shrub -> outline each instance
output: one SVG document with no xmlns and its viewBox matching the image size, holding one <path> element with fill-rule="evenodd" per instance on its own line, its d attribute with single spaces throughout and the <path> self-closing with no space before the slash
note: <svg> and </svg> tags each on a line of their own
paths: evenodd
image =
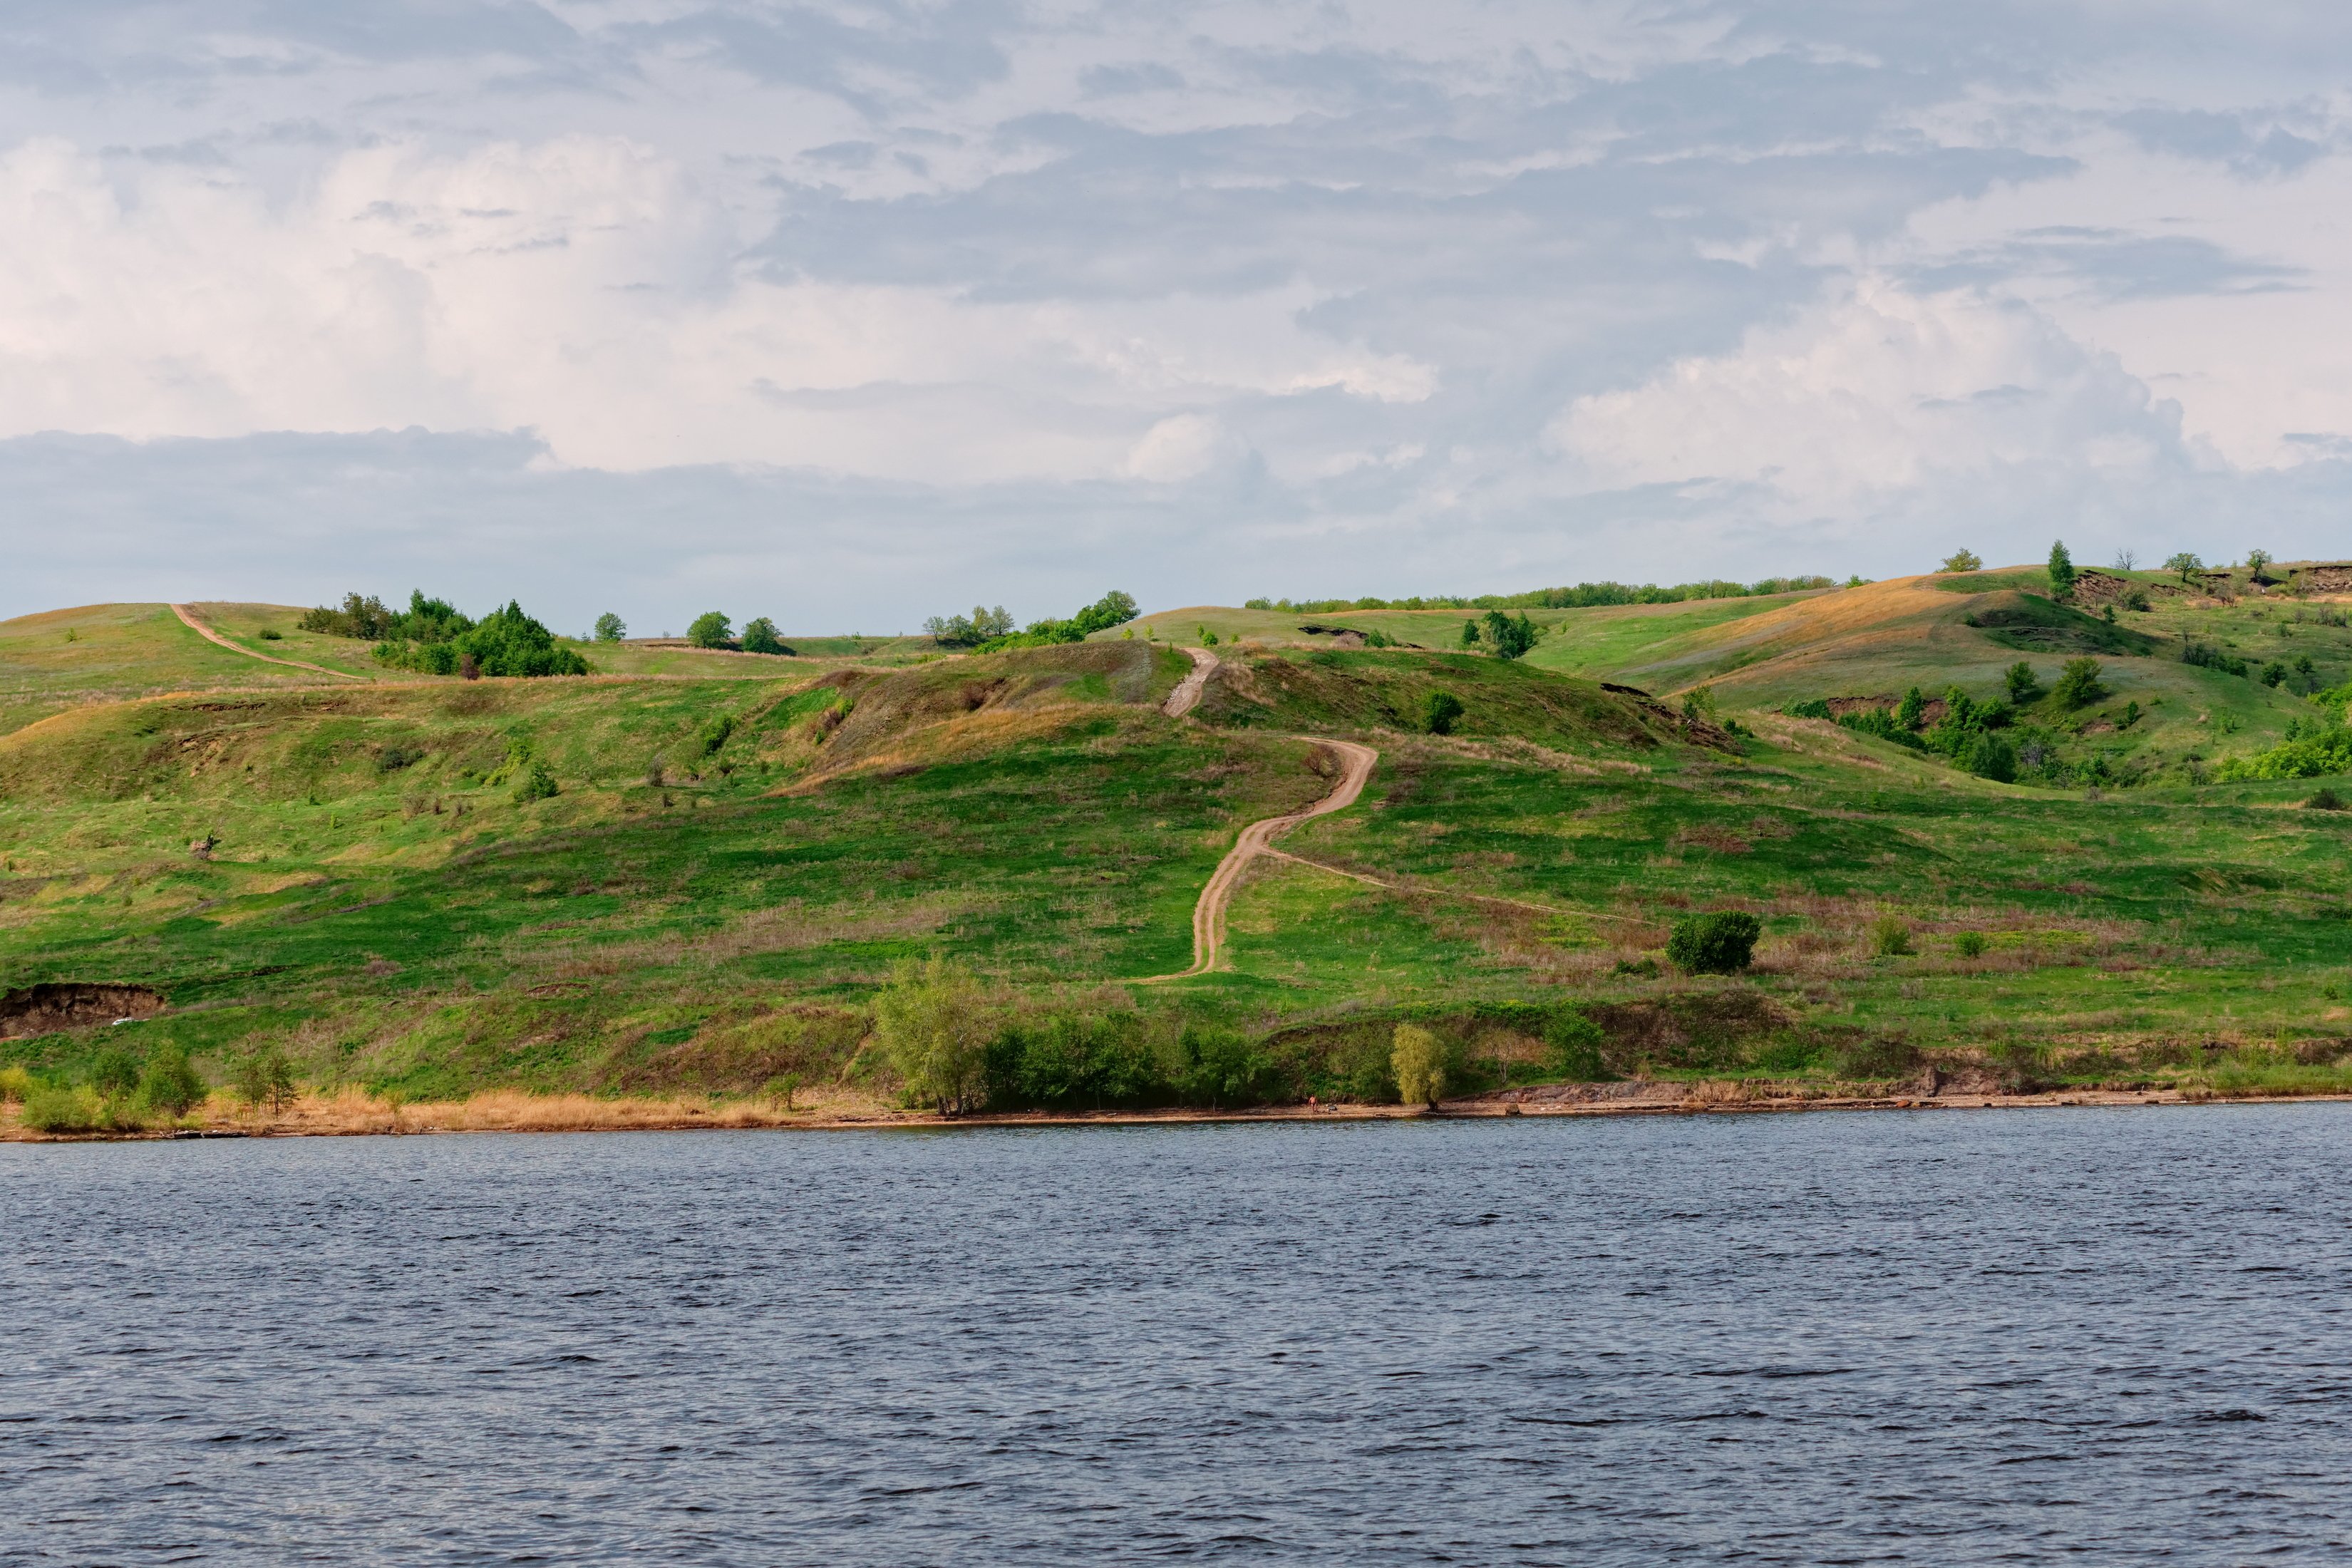
<svg viewBox="0 0 2352 1568">
<path fill-rule="evenodd" d="M 910 1101 L 955 1116 L 979 1108 L 984 1093 L 987 1046 L 995 1031 L 993 1011 L 978 979 L 963 965 L 935 956 L 923 964 L 902 959 L 874 1001 L 875 1035 L 885 1055 L 900 1076 Z"/>
<path fill-rule="evenodd" d="M 0 1103 L 22 1103 L 35 1089 L 35 1081 L 28 1071 L 19 1065 L 0 1068 Z"/>
<path fill-rule="evenodd" d="M 2305 734 L 2253 756 L 2227 758 L 2212 775 L 2220 782 L 2309 777 L 2352 773 L 2352 729 L 2338 727 Z"/>
<path fill-rule="evenodd" d="M 621 642 L 627 633 L 625 624 L 617 614 L 608 611 L 599 616 L 593 625 L 594 639 L 601 643 L 612 644 Z"/>
<path fill-rule="evenodd" d="M 25 1098 L 21 1123 L 31 1130 L 47 1133 L 97 1131 L 106 1121 L 104 1109 L 98 1098 L 86 1089 L 36 1087 Z"/>
<path fill-rule="evenodd" d="M 2276 688 L 2285 682 L 2290 675 L 2289 667 L 2282 661 L 2273 661 L 2263 668 L 2259 677 L 2261 683 L 2266 687 Z"/>
<path fill-rule="evenodd" d="M 283 634 L 273 627 L 264 627 L 257 634 L 260 640 L 272 641 L 283 640 Z"/>
<path fill-rule="evenodd" d="M 2152 606 L 2149 596 L 2145 587 L 2134 585 L 2126 594 L 2123 603 L 2126 609 L 2137 612 L 2148 612 Z"/>
<path fill-rule="evenodd" d="M 1459 645 L 1465 648 L 1473 648 L 1478 646 L 1480 639 L 1477 624 L 1475 620 L 1465 620 Z"/>
<path fill-rule="evenodd" d="M 251 1051 L 238 1063 L 235 1081 L 236 1092 L 248 1108 L 257 1110 L 267 1105 L 274 1112 L 282 1111 L 293 1103 L 298 1092 L 292 1065 L 281 1047 L 274 1044 Z"/>
<path fill-rule="evenodd" d="M 518 780 L 513 794 L 513 799 L 519 804 L 552 797 L 561 792 L 554 775 L 543 762 L 533 760 L 526 765 Z"/>
<path fill-rule="evenodd" d="M 2014 783 L 2018 775 L 2018 754 L 2016 749 L 2003 737 L 1990 732 L 1978 735 L 1970 744 L 1966 756 L 1966 767 L 1976 775 L 1995 782 Z"/>
<path fill-rule="evenodd" d="M 128 1097 L 138 1087 L 142 1063 L 137 1056 L 123 1047 L 110 1046 L 98 1052 L 89 1071 L 89 1087 L 101 1096 L 110 1099 Z"/>
<path fill-rule="evenodd" d="M 1181 1064 L 1180 1090 L 1186 1102 L 1213 1108 L 1265 1103 L 1286 1089 L 1280 1066 L 1266 1052 L 1238 1033 L 1187 1025 L 1177 1045 Z"/>
<path fill-rule="evenodd" d="M 1899 917 L 1891 914 L 1879 917 L 1870 928 L 1870 944 L 1873 954 L 1879 957 L 1894 957 L 1908 955 L 1914 951 L 1912 933 L 1907 922 Z"/>
<path fill-rule="evenodd" d="M 1444 735 L 1452 733 L 1455 724 L 1465 711 L 1459 699 L 1450 692 L 1440 690 L 1430 694 L 1426 704 L 1425 723 L 1428 731 L 1433 734 Z"/>
<path fill-rule="evenodd" d="M 1832 711 L 1825 700 L 1817 699 L 1801 701 L 1792 701 L 1785 705 L 1781 710 L 1784 716 L 1827 721 L 1833 718 Z"/>
<path fill-rule="evenodd" d="M 1758 916 L 1745 911 L 1728 910 L 1709 912 L 1676 920 L 1672 926 L 1666 951 L 1670 961 L 1689 973 L 1731 973 L 1746 969 L 1751 963 L 1754 944 L 1760 935 L 1763 924 Z"/>
<path fill-rule="evenodd" d="M 1920 687 L 1915 685 L 1906 689 L 1894 714 L 1895 723 L 1906 731 L 1916 731 L 1924 722 L 1926 699 Z"/>
<path fill-rule="evenodd" d="M 140 1082 L 139 1098 L 149 1108 L 175 1116 L 184 1114 L 206 1099 L 207 1088 L 190 1062 L 184 1047 L 168 1041 L 155 1050 Z"/>
<path fill-rule="evenodd" d="M 1442 1045 L 1432 1031 L 1413 1024 L 1399 1024 L 1392 1036 L 1391 1061 L 1402 1104 L 1435 1106 L 1443 1097 L 1445 1078 Z"/>
<path fill-rule="evenodd" d="M 772 619 L 761 616 L 747 623 L 743 629 L 740 641 L 743 651 L 772 656 L 789 656 L 793 651 L 782 642 Z"/>
<path fill-rule="evenodd" d="M 1544 1029 L 1547 1065 L 1551 1071 L 1575 1081 L 1595 1081 L 1607 1076 L 1602 1055 L 1605 1037 L 1601 1028 L 1580 1011 L 1565 1010 L 1554 1016 Z"/>
<path fill-rule="evenodd" d="M 534 678 L 588 674 L 587 662 L 573 649 L 557 647 L 552 632 L 512 602 L 474 624 L 450 611 L 455 619 L 438 618 L 446 605 L 419 599 L 422 607 L 401 618 L 400 628 L 373 650 L 378 661 L 395 668 L 438 675 Z M 431 636 L 414 635 L 420 628 Z"/>
<path fill-rule="evenodd" d="M 688 641 L 696 647 L 709 649 L 724 648 L 730 646 L 732 637 L 730 617 L 715 610 L 701 614 L 691 622 L 688 633 Z"/>
<path fill-rule="evenodd" d="M 1515 618 L 1507 616 L 1498 609 L 1488 611 L 1484 618 L 1484 637 L 1500 657 L 1507 660 L 1516 660 L 1532 649 L 1540 633 L 1524 611 Z"/>
<path fill-rule="evenodd" d="M 2107 694 L 2100 680 L 2102 668 L 2096 659 L 2083 657 L 2068 660 L 2063 668 L 2054 693 L 2063 705 L 2070 709 L 2078 709 L 2097 700 Z"/>
<path fill-rule="evenodd" d="M 1971 551 L 1961 549 L 1941 562 L 1940 571 L 1948 574 L 1961 574 L 1976 572 L 1981 568 L 1983 561 Z"/>
<path fill-rule="evenodd" d="M 944 647 L 969 647 L 1013 635 L 1017 623 L 1002 605 L 992 609 L 975 605 L 970 616 L 928 617 L 923 629 L 938 643 Z"/>
<path fill-rule="evenodd" d="M 2346 809 L 2346 800 L 2331 788 L 2323 787 L 2303 803 L 2306 809 L 2327 811 L 2337 811 Z"/>
<path fill-rule="evenodd" d="M 1987 949 L 1987 938 L 1979 931 L 1962 931 L 1956 936 L 1953 942 L 1954 950 L 1958 956 L 1970 959 L 1981 956 Z"/>
</svg>

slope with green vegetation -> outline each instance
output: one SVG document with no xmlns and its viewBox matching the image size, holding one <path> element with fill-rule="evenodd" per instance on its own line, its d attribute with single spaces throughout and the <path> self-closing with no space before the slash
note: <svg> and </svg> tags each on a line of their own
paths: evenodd
<svg viewBox="0 0 2352 1568">
<path fill-rule="evenodd" d="M 1521 660 L 1447 650 L 1229 646 L 1191 718 L 1159 711 L 1190 661 L 1160 638 L 1119 636 L 887 668 L 712 653 L 730 677 L 278 683 L 141 618 L 7 670 L 47 718 L 0 737 L 0 1010 L 40 1021 L 0 1051 L 44 1095 L 90 1098 L 186 1054 L 210 1084 L 351 1086 L 416 1099 L 489 1089 L 788 1094 L 793 1085 L 996 1108 L 1366 1098 L 1595 1078 L 1722 1078 L 1793 1085 L 1912 1082 L 1932 1070 L 1964 1083 L 2343 1089 L 2352 1016 L 2352 820 L 2300 779 L 2069 791 L 1982 781 L 1938 755 L 1776 709 L 1793 700 L 1963 687 L 1990 700 L 2018 661 L 2048 668 L 2021 720 L 2070 725 L 2111 700 L 2047 712 L 2066 638 L 2097 639 L 2111 689 L 2242 703 L 2247 750 L 2269 735 L 2253 716 L 2312 699 L 2163 653 L 2188 633 L 2252 650 L 2312 648 L 2315 676 L 2342 679 L 2323 605 L 2185 603 L 2119 614 L 2119 625 L 2010 587 L 1954 595 L 1927 581 L 1791 598 L 1612 651 L 1699 671 L 1724 717 L 1544 667 L 1562 631 Z M 1185 967 L 1193 900 L 1242 826 L 1317 800 L 1333 771 L 1324 737 L 1367 743 L 1381 754 L 1361 804 L 1297 826 L 1234 895 L 1221 967 L 1196 979 L 1135 986 Z M 1717 975 L 1669 956 L 1675 922 L 1713 909 L 1758 916 L 1753 963 Z M 135 638 L 169 652 L 175 694 L 79 700 L 158 687 L 124 671 Z M 1726 644 L 1762 629 L 1763 660 L 1731 665 Z"/>
</svg>

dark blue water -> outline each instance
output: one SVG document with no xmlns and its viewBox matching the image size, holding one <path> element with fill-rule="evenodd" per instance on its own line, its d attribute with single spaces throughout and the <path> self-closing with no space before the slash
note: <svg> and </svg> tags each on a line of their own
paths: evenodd
<svg viewBox="0 0 2352 1568">
<path fill-rule="evenodd" d="M 457 1137 L 0 1148 L 0 1562 L 1037 1563 L 1169 1559 L 1468 1563 L 2344 1562 L 2352 1532 L 2352 1106 L 898 1133 Z"/>
</svg>

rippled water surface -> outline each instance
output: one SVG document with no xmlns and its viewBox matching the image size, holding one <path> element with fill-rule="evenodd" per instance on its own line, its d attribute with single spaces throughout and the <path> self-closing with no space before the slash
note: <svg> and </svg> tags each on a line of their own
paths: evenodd
<svg viewBox="0 0 2352 1568">
<path fill-rule="evenodd" d="M 2352 1106 L 874 1133 L 532 1136 L 0 1147 L 0 1562 L 1014 1563 L 1192 1559 L 1469 1563 L 2344 1562 L 2351 1529 Z"/>
</svg>

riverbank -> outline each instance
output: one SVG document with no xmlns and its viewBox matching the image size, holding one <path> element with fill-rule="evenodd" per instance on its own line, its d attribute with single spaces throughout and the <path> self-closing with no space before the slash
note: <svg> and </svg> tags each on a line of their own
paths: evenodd
<svg viewBox="0 0 2352 1568">
<path fill-rule="evenodd" d="M 23 1126 L 19 1106 L 0 1113 L 0 1142 L 50 1142 L 262 1137 L 393 1136 L 472 1132 L 937 1129 L 1584 1116 L 1614 1117 L 1822 1111 L 1970 1110 L 2352 1101 L 2352 1093 L 2228 1095 L 2203 1089 L 2071 1089 L 2035 1093 L 1802 1093 L 1724 1080 L 1633 1080 L 1615 1084 L 1554 1085 L 1498 1091 L 1425 1108 L 1352 1103 L 1265 1106 L 1225 1110 L 1195 1108 L 1009 1112 L 948 1118 L 845 1095 L 799 1096 L 792 1107 L 753 1100 L 719 1101 L 686 1098 L 615 1098 L 492 1091 L 460 1101 L 403 1104 L 349 1090 L 331 1095 L 305 1095 L 280 1110 L 235 1109 L 215 1101 L 203 1111 L 165 1123 L 44 1132 Z"/>
</svg>

